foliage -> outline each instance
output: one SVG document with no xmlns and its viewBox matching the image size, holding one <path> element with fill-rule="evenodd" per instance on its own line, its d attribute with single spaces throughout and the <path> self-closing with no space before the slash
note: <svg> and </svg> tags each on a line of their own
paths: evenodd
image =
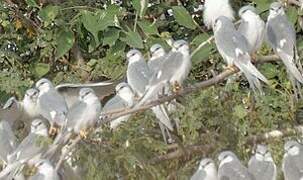
<svg viewBox="0 0 303 180">
<path fill-rule="evenodd" d="M 36 80 L 42 77 L 48 77 L 56 83 L 67 82 L 80 82 L 109 79 L 118 79 L 124 76 L 126 67 L 125 52 L 131 48 L 139 48 L 148 57 L 148 47 L 157 42 L 169 47 L 166 40 L 184 38 L 190 43 L 192 51 L 213 33 L 205 30 L 203 26 L 200 6 L 201 1 L 154 1 L 150 3 L 146 0 L 127 0 L 117 4 L 106 1 L 85 0 L 53 1 L 39 0 L 12 1 L 8 0 L 0 4 L 0 99 L 3 103 L 8 96 L 15 95 L 21 98 L 25 90 L 33 85 Z M 258 68 L 270 79 L 271 85 L 265 88 L 265 95 L 254 101 L 251 94 L 246 81 L 243 77 L 235 76 L 233 82 L 220 84 L 203 91 L 181 98 L 184 106 L 172 117 L 181 119 L 181 127 L 173 134 L 183 146 L 201 144 L 211 144 L 216 146 L 215 151 L 206 155 L 214 158 L 222 149 L 230 149 L 236 152 L 246 163 L 253 146 L 245 143 L 248 136 L 263 133 L 271 130 L 294 126 L 296 106 L 292 100 L 290 83 L 287 78 L 285 69 L 281 63 L 262 64 Z M 77 165 L 80 161 L 80 165 L 87 168 L 86 179 L 114 179 L 121 176 L 127 179 L 188 179 L 194 172 L 202 155 L 193 156 L 188 159 L 177 159 L 152 165 L 148 162 L 151 158 L 166 153 L 169 149 L 162 141 L 155 118 L 150 112 L 135 114 L 131 120 L 113 133 L 105 126 L 90 138 L 101 137 L 103 144 L 95 144 L 88 141 L 82 142 L 74 160 Z M 213 45 L 208 45 L 197 52 L 192 59 L 194 65 L 188 83 L 192 83 L 204 80 L 222 71 L 224 63 Z M 268 7 L 272 0 L 259 0 L 247 1 L 233 0 L 233 6 L 235 10 L 247 3 L 254 3 L 264 19 L 266 19 Z M 299 49 L 302 49 L 302 31 L 297 22 L 302 13 L 297 7 L 288 7 L 287 13 L 291 21 L 296 25 Z M 270 142 L 270 147 L 277 162 L 281 161 L 283 140 Z M 265 45 L 259 53 L 263 55 L 271 54 L 271 50 Z"/>
</svg>

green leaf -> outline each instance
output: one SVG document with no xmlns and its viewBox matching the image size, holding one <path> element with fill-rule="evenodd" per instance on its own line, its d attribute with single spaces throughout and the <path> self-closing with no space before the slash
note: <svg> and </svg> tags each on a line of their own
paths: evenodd
<svg viewBox="0 0 303 180">
<path fill-rule="evenodd" d="M 287 10 L 287 15 L 290 22 L 292 22 L 292 24 L 295 24 L 297 20 L 298 15 L 297 10 L 295 7 L 290 6 Z"/>
<path fill-rule="evenodd" d="M 129 32 L 125 32 L 125 37 L 122 37 L 121 40 L 125 42 L 130 46 L 134 48 L 140 48 L 140 49 L 144 48 L 142 39 L 138 32 L 128 31 Z"/>
<path fill-rule="evenodd" d="M 256 3 L 256 8 L 258 11 L 258 13 L 265 12 L 263 11 L 267 10 L 272 2 L 272 0 L 254 0 L 255 5 Z"/>
<path fill-rule="evenodd" d="M 34 71 L 35 69 L 35 75 L 39 78 L 40 78 L 45 75 L 50 71 L 50 65 L 48 64 L 42 63 L 39 63 L 35 64 Z"/>
<path fill-rule="evenodd" d="M 39 7 L 35 0 L 25 0 L 26 4 L 31 7 L 37 7 L 38 8 Z"/>
<path fill-rule="evenodd" d="M 93 35 L 96 45 L 95 47 L 97 47 L 100 43 L 99 39 L 98 34 L 100 31 L 103 31 L 108 28 L 107 27 L 111 26 L 115 26 L 115 21 L 113 12 L 117 11 L 116 10 L 113 5 L 112 7 L 107 10 L 99 10 L 94 13 L 95 12 L 86 11 L 82 11 L 81 21 L 86 29 Z"/>
<path fill-rule="evenodd" d="M 150 21 L 144 20 L 140 20 L 142 21 L 138 21 L 138 24 L 143 31 L 146 35 L 158 35 L 159 33 L 157 27 L 156 28 L 155 24 L 148 22 Z"/>
<path fill-rule="evenodd" d="M 103 43 L 104 45 L 108 45 L 111 46 L 115 44 L 115 43 L 119 38 L 121 30 L 114 28 L 110 28 L 104 32 L 104 36 Z"/>
<path fill-rule="evenodd" d="M 175 18 L 177 22 L 181 25 L 186 27 L 190 29 L 195 29 L 196 27 L 196 26 L 193 21 L 193 20 L 187 10 L 182 6 L 175 6 L 173 7 L 172 7 L 174 15 Z"/>
<path fill-rule="evenodd" d="M 39 17 L 43 20 L 44 24 L 44 26 L 47 26 L 52 23 L 57 16 L 60 9 L 60 7 L 59 6 L 55 6 L 49 5 L 39 11 Z"/>
<path fill-rule="evenodd" d="M 148 0 L 132 0 L 133 7 L 134 7 L 137 12 L 139 16 L 139 17 L 143 17 L 144 16 L 147 9 Z"/>
<path fill-rule="evenodd" d="M 201 48 L 193 55 L 192 60 L 193 64 L 196 64 L 204 60 L 207 60 L 211 52 L 214 47 L 214 44 L 209 44 Z M 193 48 L 193 49 L 197 48 L 200 44 L 204 42 L 211 37 L 209 35 L 204 33 L 205 34 L 201 34 L 195 37 L 191 44 Z"/>
<path fill-rule="evenodd" d="M 238 105 L 234 107 L 234 113 L 232 113 L 240 119 L 242 119 L 247 116 L 248 112 L 247 111 L 243 106 L 239 105 Z"/>
<path fill-rule="evenodd" d="M 61 57 L 71 49 L 75 41 L 73 32 L 69 30 L 61 30 L 58 35 L 56 40 L 57 46 L 56 58 L 60 58 Z"/>
</svg>

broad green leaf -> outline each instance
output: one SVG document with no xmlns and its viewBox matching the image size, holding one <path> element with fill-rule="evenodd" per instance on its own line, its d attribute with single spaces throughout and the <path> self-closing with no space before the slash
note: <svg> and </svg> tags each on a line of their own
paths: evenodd
<svg viewBox="0 0 303 180">
<path fill-rule="evenodd" d="M 108 29 L 104 32 L 104 36 L 103 43 L 104 45 L 108 45 L 110 46 L 114 45 L 117 40 L 119 39 L 120 33 L 121 30 L 114 28 L 110 28 Z"/>
<path fill-rule="evenodd" d="M 107 10 L 98 10 L 97 12 L 83 11 L 82 12 L 81 21 L 86 29 L 94 36 L 95 44 L 97 45 L 94 47 L 97 47 L 100 43 L 99 39 L 98 34 L 100 31 L 104 31 L 108 26 L 113 26 L 115 25 L 114 20 L 115 22 L 113 13 L 114 11 L 115 13 L 114 8 L 111 8 Z"/>
<path fill-rule="evenodd" d="M 290 22 L 292 22 L 292 24 L 295 24 L 297 20 L 298 14 L 297 13 L 297 9 L 294 7 L 290 6 L 287 10 L 287 15 Z"/>
<path fill-rule="evenodd" d="M 199 49 L 200 50 L 196 52 L 192 58 L 193 65 L 194 64 L 196 64 L 204 60 L 207 60 L 211 52 L 214 47 L 214 44 L 208 44 L 203 47 Z M 205 34 L 201 34 L 195 37 L 191 44 L 193 48 L 194 51 L 200 44 L 204 42 L 210 38 L 210 36 L 204 33 Z"/>
<path fill-rule="evenodd" d="M 37 63 L 37 65 L 36 63 L 34 67 L 35 73 L 35 75 L 39 78 L 40 78 L 45 75 L 50 71 L 50 66 L 49 64 L 41 63 Z"/>
<path fill-rule="evenodd" d="M 141 37 L 138 32 L 128 31 L 129 32 L 125 32 L 125 37 L 122 37 L 121 40 L 125 42 L 130 46 L 134 48 L 138 48 L 142 49 L 143 47 L 143 42 Z"/>
<path fill-rule="evenodd" d="M 196 25 L 194 23 L 192 18 L 186 9 L 182 6 L 175 6 L 173 7 L 172 7 L 174 15 L 175 18 L 177 22 L 181 25 L 186 27 L 190 29 L 195 29 L 196 27 Z"/>
<path fill-rule="evenodd" d="M 26 4 L 31 7 L 37 7 L 38 8 L 39 7 L 35 0 L 25 0 Z"/>
<path fill-rule="evenodd" d="M 132 0 L 133 7 L 135 8 L 139 16 L 140 17 L 144 16 L 145 13 L 147 8 L 148 0 Z"/>
<path fill-rule="evenodd" d="M 243 106 L 239 105 L 236 105 L 238 106 L 234 107 L 234 113 L 233 114 L 240 119 L 242 119 L 247 116 L 248 112 L 247 111 Z"/>
<path fill-rule="evenodd" d="M 47 26 L 52 23 L 58 14 L 58 13 L 60 9 L 60 7 L 59 6 L 55 6 L 49 5 L 39 11 L 39 17 L 43 20 L 44 24 L 44 26 Z"/>
<path fill-rule="evenodd" d="M 271 0 L 254 0 L 254 4 L 255 2 L 257 6 L 256 7 L 258 11 L 258 13 L 264 12 L 265 10 L 269 9 L 270 4 L 274 1 Z"/>
<path fill-rule="evenodd" d="M 75 41 L 73 32 L 69 30 L 64 30 L 60 31 L 57 37 L 56 41 L 57 47 L 56 58 L 60 58 L 61 57 L 71 49 Z"/>
<path fill-rule="evenodd" d="M 157 27 L 156 28 L 155 24 L 151 23 L 150 22 L 146 20 L 141 20 L 143 21 L 138 21 L 138 24 L 143 31 L 146 35 L 158 35 L 159 33 Z"/>
</svg>

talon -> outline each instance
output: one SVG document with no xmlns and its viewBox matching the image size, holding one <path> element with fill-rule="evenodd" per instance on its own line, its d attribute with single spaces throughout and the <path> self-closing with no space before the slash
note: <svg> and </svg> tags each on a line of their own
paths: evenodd
<svg viewBox="0 0 303 180">
<path fill-rule="evenodd" d="M 87 131 L 83 129 L 84 130 L 80 130 L 79 134 L 82 140 L 83 139 L 87 139 L 88 132 Z"/>
<path fill-rule="evenodd" d="M 224 67 L 225 70 L 234 71 L 236 70 L 236 67 L 232 65 L 228 65 L 227 67 Z"/>
<path fill-rule="evenodd" d="M 251 62 L 256 63 L 257 61 L 257 55 L 255 54 L 251 54 Z"/>
<path fill-rule="evenodd" d="M 182 88 L 182 87 L 176 80 L 173 85 L 173 89 L 172 87 L 174 93 L 177 93 L 175 94 L 179 93 Z"/>
<path fill-rule="evenodd" d="M 52 126 L 50 127 L 48 132 L 51 137 L 55 137 L 59 132 L 59 126 L 55 125 L 57 124 L 52 124 L 54 125 L 50 125 Z"/>
</svg>

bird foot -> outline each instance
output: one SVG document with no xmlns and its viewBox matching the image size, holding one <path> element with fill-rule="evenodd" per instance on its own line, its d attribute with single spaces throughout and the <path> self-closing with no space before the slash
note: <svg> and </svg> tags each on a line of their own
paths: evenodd
<svg viewBox="0 0 303 180">
<path fill-rule="evenodd" d="M 88 131 L 83 129 L 84 130 L 80 130 L 79 134 L 82 140 L 83 139 L 87 139 L 88 133 Z"/>
<path fill-rule="evenodd" d="M 251 61 L 252 63 L 256 63 L 257 61 L 257 55 L 255 54 L 251 54 Z"/>
<path fill-rule="evenodd" d="M 176 80 L 173 85 L 172 89 L 175 94 L 177 94 L 181 91 L 182 87 Z"/>
<path fill-rule="evenodd" d="M 233 65 L 229 65 L 223 68 L 226 70 L 231 71 L 235 71 L 236 69 L 237 68 Z"/>
<path fill-rule="evenodd" d="M 51 127 L 50 127 L 48 132 L 51 137 L 55 137 L 59 132 L 59 127 L 56 125 L 51 125 Z"/>
</svg>

